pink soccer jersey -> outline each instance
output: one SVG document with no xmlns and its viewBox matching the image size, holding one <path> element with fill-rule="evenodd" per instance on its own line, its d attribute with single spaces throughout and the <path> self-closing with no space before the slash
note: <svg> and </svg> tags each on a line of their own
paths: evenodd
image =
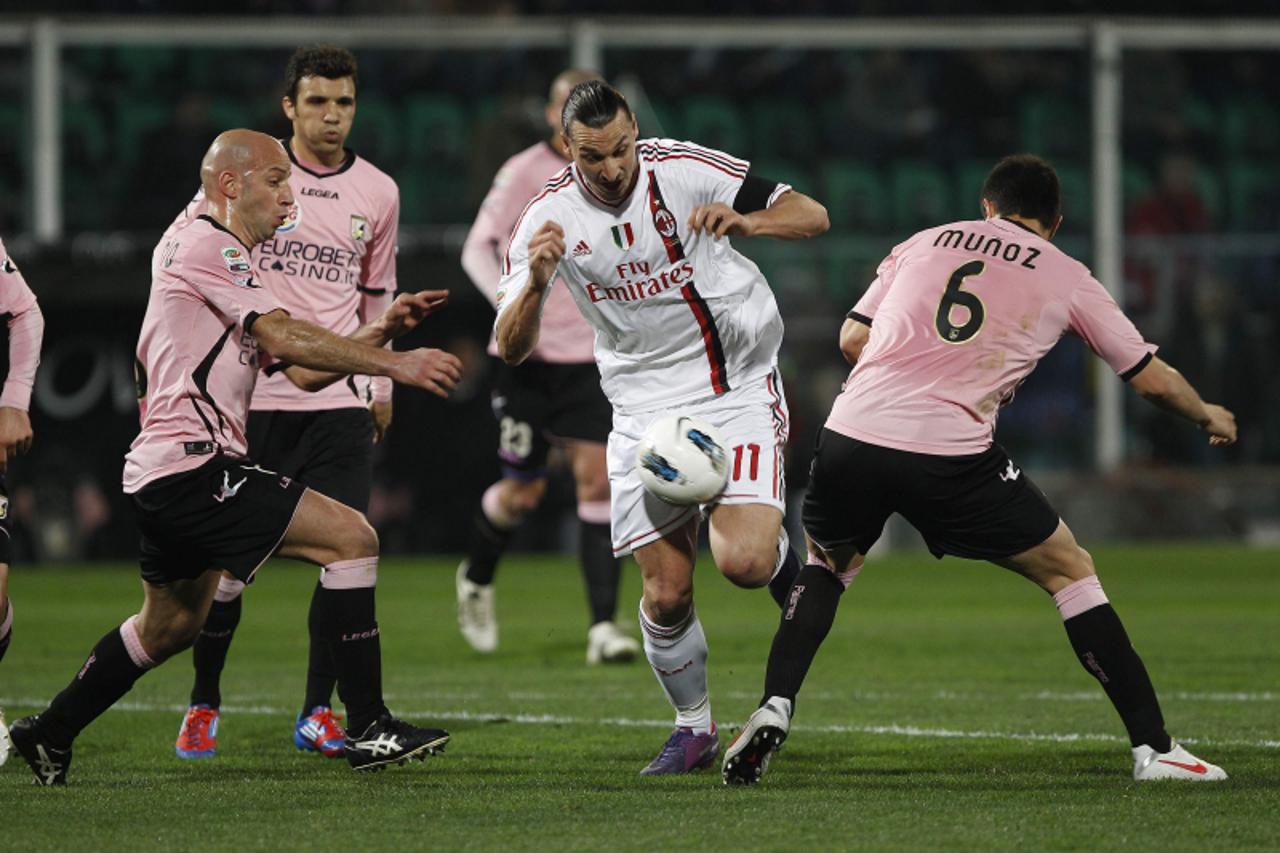
<svg viewBox="0 0 1280 853">
<path fill-rule="evenodd" d="M 866 443 L 919 453 L 955 456 L 982 452 L 991 446 L 998 410 L 1066 331 L 1077 334 L 1125 380 L 1146 365 L 1157 348 L 1147 342 L 1086 267 L 1028 230 L 1006 219 L 952 223 L 923 231 L 894 248 L 849 316 L 872 326 L 868 341 L 832 409 L 826 427 Z"/>
<path fill-rule="evenodd" d="M 27 410 L 30 403 L 36 370 L 38 366 L 44 323 L 36 298 L 0 240 L 0 314 L 8 315 L 9 347 L 9 370 L 0 393 L 0 406 Z"/>
<path fill-rule="evenodd" d="M 253 249 L 252 261 L 257 278 L 268 287 L 291 315 L 345 336 L 379 315 L 393 302 L 396 288 L 395 258 L 399 211 L 399 191 L 394 180 L 352 152 L 344 166 L 334 170 L 297 160 L 286 142 L 293 168 L 289 181 L 296 200 L 294 212 L 273 238 Z M 252 404 L 252 409 L 305 411 L 365 406 L 369 393 L 375 401 L 391 399 L 391 381 L 383 377 L 354 377 L 316 392 L 301 391 L 282 373 L 260 378 Z M 165 234 L 205 211 L 203 193 L 198 194 Z"/>
<path fill-rule="evenodd" d="M 125 493 L 134 493 L 155 479 L 199 467 L 216 451 L 237 456 L 246 455 L 245 422 L 259 371 L 266 359 L 249 332 L 256 317 L 282 307 L 273 293 L 256 279 L 248 250 L 233 234 L 204 214 L 173 231 L 156 252 L 152 286 L 136 352 L 140 401 L 141 430 L 126 456 L 123 483 Z"/>
<path fill-rule="evenodd" d="M 508 247 L 512 231 L 524 208 L 548 180 L 566 167 L 567 161 L 547 142 L 541 142 L 511 157 L 497 173 L 464 245 L 462 263 L 476 287 L 496 306 L 498 286 L 502 275 L 500 262 Z M 539 341 L 529 358 L 552 363 L 586 363 L 594 361 L 594 331 L 578 310 L 568 289 L 562 282 L 552 287 L 544 304 Z M 497 355 L 496 345 L 491 337 L 489 353 Z M 571 255 L 575 247 L 568 247 Z"/>
</svg>

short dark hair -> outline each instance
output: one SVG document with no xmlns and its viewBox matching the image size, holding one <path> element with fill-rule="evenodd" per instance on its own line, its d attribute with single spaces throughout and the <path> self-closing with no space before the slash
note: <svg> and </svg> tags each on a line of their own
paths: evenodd
<svg viewBox="0 0 1280 853">
<path fill-rule="evenodd" d="M 982 190 L 982 198 L 991 202 L 1000 215 L 1014 215 L 1037 220 L 1046 228 L 1053 228 L 1061 213 L 1061 199 L 1059 178 L 1051 164 L 1042 158 L 1029 154 L 1018 154 L 1005 157 L 999 161 L 985 180 Z"/>
<path fill-rule="evenodd" d="M 352 78 L 353 84 L 358 84 L 357 61 L 354 55 L 347 49 L 331 45 L 314 45 L 298 48 L 288 61 L 285 74 L 286 96 L 292 101 L 296 101 L 298 87 L 301 77 L 316 76 L 331 79 Z"/>
<path fill-rule="evenodd" d="M 570 91 L 562 111 L 562 128 L 568 135 L 571 124 L 576 121 L 592 128 L 600 128 L 610 123 L 621 109 L 629 117 L 634 117 L 625 97 L 617 90 L 602 80 L 595 79 L 579 83 Z"/>
</svg>

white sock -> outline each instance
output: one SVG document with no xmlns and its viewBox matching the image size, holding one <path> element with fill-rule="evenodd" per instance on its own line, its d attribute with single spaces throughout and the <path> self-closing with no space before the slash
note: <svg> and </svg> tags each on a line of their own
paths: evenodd
<svg viewBox="0 0 1280 853">
<path fill-rule="evenodd" d="M 681 624 L 670 627 L 658 626 L 649 619 L 641 605 L 640 616 L 645 654 L 671 704 L 676 710 L 676 726 L 691 728 L 697 734 L 710 733 L 712 722 L 707 684 L 706 663 L 708 652 L 705 635 L 694 609 Z"/>
</svg>

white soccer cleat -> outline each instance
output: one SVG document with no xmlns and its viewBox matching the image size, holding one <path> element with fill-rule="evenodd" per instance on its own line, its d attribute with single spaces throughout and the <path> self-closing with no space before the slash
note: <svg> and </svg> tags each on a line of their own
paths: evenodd
<svg viewBox="0 0 1280 853">
<path fill-rule="evenodd" d="M 478 585 L 466 578 L 468 563 L 464 560 L 458 567 L 456 578 L 458 621 L 460 631 L 471 647 L 478 652 L 487 654 L 496 650 L 498 643 L 498 630 L 495 610 L 493 585 Z"/>
<path fill-rule="evenodd" d="M 780 749 L 788 734 L 791 714 L 791 702 L 784 698 L 775 696 L 770 698 L 752 714 L 726 750 L 722 768 L 722 777 L 725 785 L 751 785 L 757 783 L 767 770 L 772 756 Z"/>
<path fill-rule="evenodd" d="M 1178 743 L 1173 742 L 1170 750 L 1165 753 L 1159 753 L 1146 744 L 1131 749 L 1134 760 L 1134 780 L 1139 781 L 1168 780 L 1207 781 L 1225 781 L 1228 777 L 1222 768 L 1204 761 L 1193 755 Z"/>
<path fill-rule="evenodd" d="M 4 765 L 9 757 L 11 744 L 8 728 L 5 723 L 4 714 L 2 709 L 0 709 L 0 766 Z"/>
<path fill-rule="evenodd" d="M 586 664 L 593 665 L 604 663 L 623 663 L 633 661 L 639 656 L 641 649 L 639 641 L 625 633 L 613 621 L 601 621 L 591 626 L 588 633 L 588 643 L 586 655 Z"/>
</svg>

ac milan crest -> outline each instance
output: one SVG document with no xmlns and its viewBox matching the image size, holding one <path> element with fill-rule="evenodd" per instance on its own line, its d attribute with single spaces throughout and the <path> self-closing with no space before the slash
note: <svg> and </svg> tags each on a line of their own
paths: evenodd
<svg viewBox="0 0 1280 853">
<path fill-rule="evenodd" d="M 677 228 L 676 220 L 673 214 L 664 208 L 661 208 L 654 213 L 654 221 L 657 229 L 661 236 L 669 239 L 675 236 Z"/>
</svg>

